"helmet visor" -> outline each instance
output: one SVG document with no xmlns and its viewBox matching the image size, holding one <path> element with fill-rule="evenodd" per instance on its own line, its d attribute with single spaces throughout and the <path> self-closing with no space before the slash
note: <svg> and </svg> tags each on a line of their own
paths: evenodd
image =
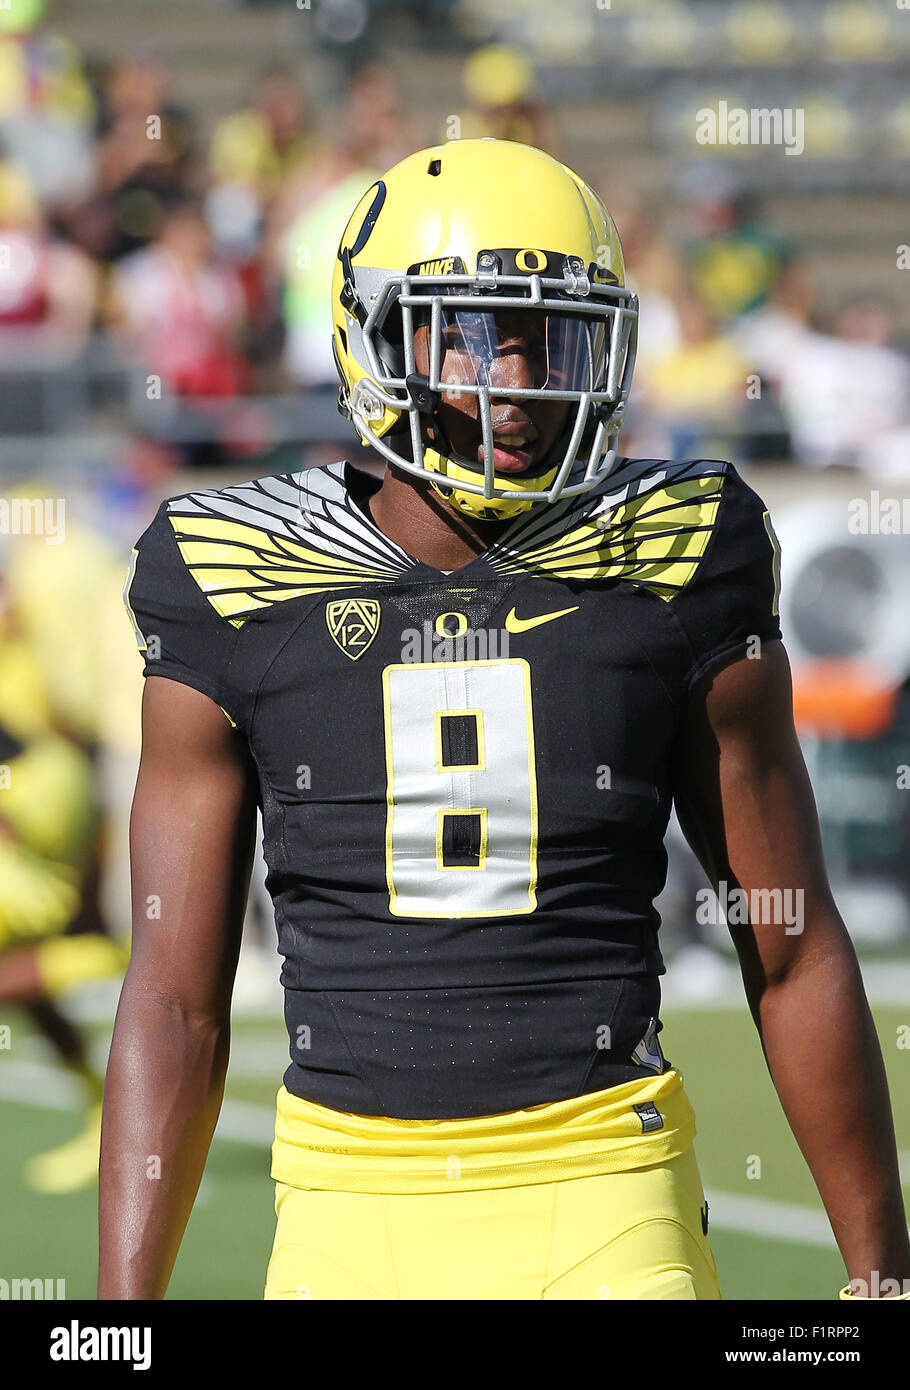
<svg viewBox="0 0 910 1390">
<path fill-rule="evenodd" d="M 415 314 L 416 327 L 430 325 L 428 368 L 431 384 L 445 392 L 484 387 L 492 394 L 519 397 L 524 393 L 578 393 L 601 389 L 607 372 L 607 333 L 602 319 L 533 308 L 460 308 L 442 306 L 434 325 L 431 315 L 422 310 Z M 438 323 L 438 337 L 431 330 Z"/>
</svg>

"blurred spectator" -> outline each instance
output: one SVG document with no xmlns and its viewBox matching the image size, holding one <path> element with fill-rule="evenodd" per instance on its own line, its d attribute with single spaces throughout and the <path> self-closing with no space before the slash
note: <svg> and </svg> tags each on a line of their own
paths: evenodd
<svg viewBox="0 0 910 1390">
<path fill-rule="evenodd" d="M 626 284 L 640 296 L 636 365 L 637 380 L 645 383 L 652 363 L 678 347 L 683 339 L 676 301 L 682 292 L 685 278 L 680 258 L 666 236 L 654 202 L 623 185 L 605 198 L 620 237 L 626 269 Z M 605 178 L 594 187 L 607 186 Z"/>
<path fill-rule="evenodd" d="M 537 146 L 555 154 L 557 139 L 551 113 L 539 95 L 537 74 L 531 60 L 519 49 L 503 45 L 493 44 L 477 49 L 466 61 L 463 72 L 463 85 L 470 107 L 462 122 L 461 139 L 489 136 Z"/>
<path fill-rule="evenodd" d="M 337 378 L 331 346 L 331 283 L 340 237 L 353 209 L 373 181 L 408 152 L 401 114 L 398 81 L 389 68 L 371 63 L 351 74 L 341 108 L 343 118 L 333 141 L 326 141 L 303 175 L 287 191 L 281 209 L 276 212 L 276 259 L 284 286 L 284 310 L 286 325 L 285 370 L 299 384 L 336 386 Z"/>
<path fill-rule="evenodd" d="M 96 188 L 91 198 L 71 211 L 68 224 L 85 249 L 103 261 L 117 260 L 153 240 L 159 234 L 168 208 L 190 189 L 192 127 L 188 114 L 169 100 L 163 70 L 148 58 L 130 58 L 109 71 L 103 89 L 98 130 Z"/>
<path fill-rule="evenodd" d="M 637 405 L 637 416 L 645 429 L 663 434 L 658 457 L 713 456 L 715 451 L 710 442 L 716 434 L 736 433 L 746 400 L 746 377 L 750 369 L 733 339 L 719 328 L 716 318 L 693 291 L 683 295 L 676 305 L 682 341 L 651 362 Z"/>
<path fill-rule="evenodd" d="M 791 256 L 783 266 L 778 279 L 765 302 L 758 308 L 740 318 L 730 329 L 742 350 L 762 379 L 763 384 L 769 384 L 778 391 L 790 372 L 795 356 L 800 353 L 807 336 L 811 334 L 811 321 L 816 296 L 813 280 L 805 261 Z"/>
<path fill-rule="evenodd" d="M 187 199 L 167 213 L 159 239 L 118 264 L 112 280 L 110 312 L 114 323 L 130 337 L 143 364 L 182 397 L 232 397 L 246 388 L 250 372 L 239 345 L 245 318 L 245 303 L 241 283 L 234 269 L 214 253 L 208 227 L 198 202 Z"/>
<path fill-rule="evenodd" d="M 254 365 L 265 367 L 279 355 L 284 339 L 281 311 L 280 275 L 270 266 L 265 241 L 270 212 L 276 196 L 290 185 L 304 180 L 318 146 L 303 96 L 298 74 L 290 67 L 275 64 L 264 71 L 255 85 L 249 105 L 224 117 L 215 127 L 209 151 L 210 186 L 205 197 L 206 217 L 218 250 L 233 262 L 244 288 L 250 329 L 246 347 Z"/>
<path fill-rule="evenodd" d="M 331 343 L 331 291 L 332 275 L 340 238 L 352 210 L 382 170 L 361 166 L 342 176 L 314 198 L 291 223 L 284 238 L 283 270 L 284 288 L 283 306 L 286 329 L 284 368 L 292 380 L 302 385 L 335 385 L 337 377 Z"/>
<path fill-rule="evenodd" d="M 843 309 L 835 319 L 833 334 L 814 332 L 803 335 L 797 352 L 792 353 L 780 386 L 782 406 L 789 422 L 795 451 L 800 461 L 812 465 L 857 464 L 874 472 L 883 464 L 889 473 L 910 477 L 910 461 L 901 465 L 901 453 L 910 423 L 910 361 L 890 346 L 894 331 L 893 316 L 886 305 L 856 302 Z"/>
<path fill-rule="evenodd" d="M 780 274 L 787 255 L 786 243 L 763 224 L 760 203 L 753 193 L 734 184 L 726 171 L 712 169 L 697 176 L 694 191 L 688 191 L 683 214 L 688 236 L 687 259 L 693 284 L 702 301 L 720 321 L 725 321 L 758 308 L 770 295 Z"/>
<path fill-rule="evenodd" d="M 41 354 L 49 363 L 66 361 L 78 355 L 86 345 L 93 325 L 99 277 L 95 265 L 82 251 L 55 238 L 49 233 L 32 185 L 24 173 L 10 163 L 0 162 L 0 360 L 15 361 L 24 353 Z"/>
<path fill-rule="evenodd" d="M 313 154 L 313 137 L 298 77 L 290 67 L 275 65 L 262 73 L 254 89 L 249 105 L 222 118 L 215 127 L 209 152 L 209 168 L 215 184 L 239 184 L 251 189 L 265 202 L 274 194 L 283 180 L 297 171 Z"/>
<path fill-rule="evenodd" d="M 817 272 L 839 273 L 855 221 L 861 238 L 880 204 L 840 198 L 829 217 L 813 223 L 810 184 L 775 183 L 767 170 L 782 151 L 768 150 L 745 173 L 716 152 L 677 168 L 648 119 L 668 72 L 640 46 L 635 77 L 617 71 L 604 88 L 597 47 L 546 45 L 529 3 L 508 22 L 474 5 L 485 41 L 462 58 L 465 32 L 447 28 L 449 0 L 423 0 L 402 10 L 398 0 L 332 7 L 333 23 L 311 32 L 323 74 L 339 73 L 336 89 L 314 97 L 294 55 L 255 42 L 250 92 L 234 93 L 234 70 L 215 73 L 195 0 L 186 8 L 189 48 L 178 70 L 194 118 L 168 95 L 171 72 L 146 46 L 128 14 L 105 56 L 86 54 L 45 28 L 45 0 L 0 0 L 0 354 L 9 362 L 24 342 L 39 345 L 49 370 L 6 368 L 0 398 L 3 427 L 14 421 L 21 458 L 29 457 L 41 428 L 64 439 L 73 419 L 82 421 L 131 397 L 125 371 L 100 342 L 75 370 L 55 373 L 53 358 L 73 358 L 89 343 L 101 299 L 104 331 L 115 324 L 181 402 L 167 441 L 176 452 L 210 428 L 216 460 L 242 407 L 225 407 L 217 425 L 211 399 L 289 393 L 288 387 L 336 390 L 330 333 L 330 285 L 339 232 L 364 191 L 390 165 L 428 140 L 488 135 L 557 148 L 556 116 L 540 85 L 561 98 L 555 112 L 573 138 L 567 162 L 603 164 L 589 171 L 617 221 L 626 256 L 627 281 L 641 296 L 638 354 L 627 450 L 691 450 L 709 426 L 734 432 L 705 442 L 747 460 L 790 457 L 789 426 L 797 462 L 849 462 L 906 477 L 910 426 L 904 365 L 879 314 L 847 315 L 829 332 L 818 331 L 806 267 L 768 224 L 752 188 L 769 188 L 776 216 L 796 241 L 816 237 Z M 291 399 L 258 407 L 276 428 L 250 432 L 292 450 L 309 403 Z M 734 32 L 735 75 L 747 102 L 752 44 L 767 32 L 756 9 L 756 32 Z M 386 43 L 398 55 L 410 47 L 411 61 L 401 63 L 420 128 L 405 121 L 396 69 L 377 59 Z M 415 46 L 420 18 L 436 31 L 431 79 Z M 218 113 L 207 149 L 195 159 L 193 119 Z M 369 12 L 369 39 L 344 31 L 345 10 Z M 870 98 L 898 111 L 903 92 L 896 78 Z M 761 399 L 744 401 L 743 375 L 759 375 Z M 669 84 L 692 96 L 696 67 Z M 847 190 L 850 169 L 832 165 L 826 176 Z M 149 444 L 149 415 L 131 419 Z M 805 25 L 793 16 L 793 40 L 805 39 Z M 440 32 L 455 45 L 441 62 Z M 783 53 L 780 25 L 770 49 Z M 885 285 L 887 256 L 874 272 Z M 836 225 L 840 206 L 851 227 Z M 782 160 L 788 174 L 803 162 Z"/>
<path fill-rule="evenodd" d="M 9 0 L 0 7 L 0 140 L 7 156 L 27 170 L 39 199 L 47 208 L 85 195 L 94 176 L 91 131 L 94 103 L 77 48 L 61 36 L 41 31 L 45 8 L 42 0 Z"/>
<path fill-rule="evenodd" d="M 399 80 L 394 70 L 383 62 L 374 61 L 359 65 L 349 73 L 344 89 L 340 94 L 330 134 L 331 141 L 352 167 L 374 166 L 383 172 L 412 151 L 413 139 L 403 115 L 401 90 Z"/>
</svg>

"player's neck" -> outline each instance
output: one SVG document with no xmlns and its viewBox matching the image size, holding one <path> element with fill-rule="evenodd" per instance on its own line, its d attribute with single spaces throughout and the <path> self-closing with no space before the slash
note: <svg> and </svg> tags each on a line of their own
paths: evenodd
<svg viewBox="0 0 910 1390">
<path fill-rule="evenodd" d="M 480 521 L 456 511 L 430 488 L 428 484 L 390 468 L 386 471 L 381 487 L 368 501 L 372 518 L 382 532 L 415 559 L 441 570 L 455 570 L 467 564 L 491 545 L 509 523 L 505 521 Z"/>
</svg>

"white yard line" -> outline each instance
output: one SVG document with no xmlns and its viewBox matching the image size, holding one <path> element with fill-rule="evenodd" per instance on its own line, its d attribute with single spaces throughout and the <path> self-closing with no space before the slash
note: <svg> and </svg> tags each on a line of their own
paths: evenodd
<svg viewBox="0 0 910 1390">
<path fill-rule="evenodd" d="M 708 1188 L 706 1194 L 709 1210 L 709 1233 L 711 1228 L 753 1235 L 767 1239 L 780 1240 L 812 1246 L 836 1248 L 832 1231 L 824 1211 L 757 1196 L 746 1196 Z"/>
<path fill-rule="evenodd" d="M 41 1062 L 25 1060 L 15 1061 L 4 1059 L 0 1053 L 0 1097 L 38 1108 L 64 1111 L 78 1109 L 81 1103 L 80 1087 L 61 1069 Z"/>
<path fill-rule="evenodd" d="M 82 1091 L 80 1085 L 57 1067 L 42 1062 L 27 1060 L 19 1061 L 3 1060 L 0 1053 L 0 1098 L 41 1109 L 68 1111 L 78 1110 L 82 1103 Z M 215 1138 L 253 1145 L 270 1145 L 274 1135 L 274 1110 L 268 1107 L 228 1099 L 223 1103 Z"/>
<path fill-rule="evenodd" d="M 275 1113 L 273 1108 L 254 1104 L 228 1100 L 223 1105 L 214 1137 L 229 1141 L 256 1146 L 270 1147 L 274 1137 Z"/>
<path fill-rule="evenodd" d="M 276 1092 L 289 1062 L 287 1034 L 269 1034 L 269 1036 L 259 1036 L 236 1032 L 231 1041 L 229 1076 L 273 1083 Z M 30 1032 L 22 1037 L 16 1036 L 12 1054 L 8 1060 L 20 1063 L 51 1065 L 52 1052 L 49 1044 L 37 1034 Z M 92 1063 L 102 1071 L 106 1068 L 110 1041 L 110 1032 L 90 1038 Z M 0 1066 L 5 1065 L 7 1058 L 0 1050 Z M 54 1073 L 65 1078 L 63 1071 L 52 1067 Z"/>
<path fill-rule="evenodd" d="M 710 979 L 700 982 L 688 974 L 675 977 L 672 958 L 661 981 L 662 1009 L 676 1012 L 738 1008 L 746 1011 L 744 989 L 738 967 L 732 962 L 720 960 L 712 964 Z M 907 1012 L 906 1022 L 910 1025 L 910 961 L 902 960 L 860 961 L 861 971 L 867 996 L 871 1005 L 905 1008 Z"/>
</svg>

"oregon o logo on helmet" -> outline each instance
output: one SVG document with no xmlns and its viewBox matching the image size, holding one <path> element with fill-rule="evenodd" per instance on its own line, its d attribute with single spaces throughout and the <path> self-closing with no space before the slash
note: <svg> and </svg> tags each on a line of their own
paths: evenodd
<svg viewBox="0 0 910 1390">
<path fill-rule="evenodd" d="M 548 259 L 545 252 L 531 248 L 524 248 L 517 252 L 515 258 L 515 265 L 522 271 L 529 274 L 534 274 L 546 269 Z"/>
</svg>

